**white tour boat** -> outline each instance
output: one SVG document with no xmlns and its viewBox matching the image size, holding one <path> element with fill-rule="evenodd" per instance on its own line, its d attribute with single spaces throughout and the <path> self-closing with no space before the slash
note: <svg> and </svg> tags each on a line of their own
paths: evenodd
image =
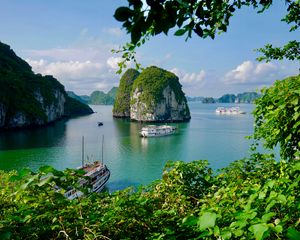
<svg viewBox="0 0 300 240">
<path fill-rule="evenodd" d="M 76 169 L 85 171 L 84 177 L 88 177 L 79 179 L 79 184 L 81 187 L 86 186 L 90 186 L 92 187 L 88 190 L 91 192 L 100 192 L 105 186 L 109 179 L 110 175 L 110 171 L 104 163 L 103 165 L 103 145 L 104 137 L 102 140 L 102 162 L 96 161 L 92 163 L 84 163 L 84 138 L 82 138 L 82 166 L 81 166 Z M 83 195 L 83 193 L 79 190 L 75 189 L 74 187 L 70 186 L 64 194 L 64 196 L 70 200 L 72 200 L 79 197 Z"/>
<path fill-rule="evenodd" d="M 149 125 L 144 127 L 143 127 L 140 132 L 140 135 L 143 137 L 158 137 L 163 136 L 170 135 L 176 132 L 176 127 L 168 125 L 163 125 L 159 126 L 153 125 Z"/>
<path fill-rule="evenodd" d="M 218 114 L 244 114 L 247 112 L 241 111 L 239 107 L 233 107 L 227 108 L 223 107 L 219 107 L 214 111 Z"/>
</svg>

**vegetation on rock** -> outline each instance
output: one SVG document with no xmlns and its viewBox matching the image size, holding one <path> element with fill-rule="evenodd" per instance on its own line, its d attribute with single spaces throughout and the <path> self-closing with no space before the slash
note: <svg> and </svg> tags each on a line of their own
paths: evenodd
<svg viewBox="0 0 300 240">
<path fill-rule="evenodd" d="M 176 99 L 179 103 L 185 100 L 185 97 L 182 91 L 182 87 L 177 76 L 173 73 L 154 66 L 152 66 L 144 69 L 138 77 L 134 83 L 132 89 L 132 93 L 137 89 L 141 89 L 142 93 L 142 97 L 146 102 L 149 106 L 153 102 L 154 104 L 160 101 L 163 97 L 163 90 L 168 86 L 174 91 Z"/>
<path fill-rule="evenodd" d="M 157 67 L 152 66 L 144 69 L 134 82 L 131 93 L 131 113 L 134 108 L 138 115 L 142 115 L 153 114 L 154 119 L 151 120 L 155 121 L 185 121 L 190 119 L 190 114 L 188 105 L 180 83 L 178 77 L 173 73 Z M 161 113 L 157 111 L 158 105 L 162 105 L 165 109 Z M 172 116 L 172 111 L 180 113 L 175 115 L 177 116 Z M 175 98 L 174 100 L 172 94 L 174 94 Z M 140 119 L 134 119 L 139 121 Z"/>
<path fill-rule="evenodd" d="M 13 120 L 19 113 L 26 117 L 24 126 L 37 125 L 42 125 L 50 121 L 45 109 L 48 107 L 54 111 L 59 107 L 63 112 L 58 113 L 58 118 L 64 116 L 64 104 L 67 104 L 70 111 L 72 104 L 78 104 L 73 101 L 69 103 L 63 85 L 59 83 L 56 79 L 51 76 L 43 76 L 40 74 L 34 74 L 29 64 L 17 56 L 9 46 L 0 42 L 0 83 L 1 87 L 0 94 L 0 104 L 6 109 L 4 122 L 2 127 L 5 128 L 9 127 L 9 122 Z M 68 114 L 73 115 L 69 110 Z"/>
<path fill-rule="evenodd" d="M 65 109 L 65 113 L 63 114 L 67 117 L 71 117 L 80 116 L 91 114 L 93 113 L 93 111 L 88 105 L 68 96 L 66 98 Z"/>
<path fill-rule="evenodd" d="M 116 117 L 122 117 L 129 118 L 130 116 L 130 96 L 133 84 L 135 80 L 139 75 L 140 74 L 137 70 L 133 69 L 128 69 L 123 75 L 120 80 L 118 91 L 116 95 L 116 98 L 113 109 L 113 116 Z"/>
</svg>

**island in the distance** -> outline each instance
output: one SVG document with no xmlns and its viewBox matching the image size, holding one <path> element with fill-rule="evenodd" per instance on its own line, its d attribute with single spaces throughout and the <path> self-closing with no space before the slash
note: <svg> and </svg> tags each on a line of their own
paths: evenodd
<svg viewBox="0 0 300 240">
<path fill-rule="evenodd" d="M 86 104 L 97 105 L 113 105 L 115 100 L 118 89 L 118 87 L 112 87 L 111 90 L 106 93 L 102 91 L 94 91 L 89 95 L 91 96 L 85 95 L 78 95 L 72 91 L 67 91 L 68 96 L 78 100 L 79 101 Z"/>
<path fill-rule="evenodd" d="M 89 114 L 93 113 L 93 111 L 89 106 L 69 97 L 66 92 L 63 85 L 52 76 L 43 76 L 40 74 L 35 74 L 28 63 L 16 55 L 10 46 L 0 42 L 0 83 L 1 87 L 0 92 L 0 130 L 22 128 L 27 127 L 42 126 L 60 119 Z"/>
<path fill-rule="evenodd" d="M 248 104 L 254 103 L 254 101 L 260 97 L 260 96 L 261 95 L 256 92 L 245 92 L 243 93 L 238 93 L 237 95 L 233 94 L 225 94 L 219 98 L 207 97 L 187 97 L 187 100 L 190 102 L 201 101 L 199 102 L 206 103 L 250 103 Z"/>
<path fill-rule="evenodd" d="M 160 68 L 152 66 L 145 69 L 140 73 L 132 69 L 127 70 L 121 80 L 119 89 L 113 110 L 113 117 L 120 117 L 129 118 L 134 121 L 149 122 L 182 122 L 191 120 L 190 113 L 186 98 L 178 78 L 175 74 Z"/>
</svg>

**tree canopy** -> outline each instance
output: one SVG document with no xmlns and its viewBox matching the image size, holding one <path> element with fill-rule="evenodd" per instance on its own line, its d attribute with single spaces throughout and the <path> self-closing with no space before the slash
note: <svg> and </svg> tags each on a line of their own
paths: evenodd
<svg viewBox="0 0 300 240">
<path fill-rule="evenodd" d="M 161 33 L 168 34 L 171 29 L 175 30 L 175 36 L 185 36 L 186 40 L 190 38 L 195 34 L 199 37 L 204 38 L 215 38 L 216 34 L 226 32 L 235 11 L 247 6 L 252 6 L 259 14 L 266 10 L 273 4 L 273 0 L 235 0 L 231 1 L 209 0 L 146 0 L 147 5 L 143 5 L 142 0 L 128 0 L 128 6 L 123 6 L 116 9 L 114 16 L 117 20 L 123 23 L 122 25 L 131 36 L 131 42 L 121 48 L 118 52 L 122 52 L 124 61 L 120 64 L 121 69 L 126 61 L 134 59 L 134 50 L 150 38 Z M 257 59 L 269 61 L 272 59 L 281 59 L 285 58 L 291 60 L 300 60 L 300 43 L 296 40 L 288 42 L 284 47 L 274 47 L 269 44 L 258 50 L 264 55 Z M 294 31 L 298 29 L 300 25 L 300 0 L 285 0 L 287 15 L 281 20 L 291 25 L 290 31 Z"/>
<path fill-rule="evenodd" d="M 296 155 L 300 153 L 300 75 L 294 77 L 290 77 L 283 80 L 277 81 L 270 87 L 262 90 L 262 97 L 256 100 L 256 107 L 254 111 L 255 123 L 255 128 L 254 135 L 255 139 L 263 139 L 266 147 L 273 149 L 278 143 L 280 146 L 281 157 L 284 159 L 295 159 Z"/>
</svg>

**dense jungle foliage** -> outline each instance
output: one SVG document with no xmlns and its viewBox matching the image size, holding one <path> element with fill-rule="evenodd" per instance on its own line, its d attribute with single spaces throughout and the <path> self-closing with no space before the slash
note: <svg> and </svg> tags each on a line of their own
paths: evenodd
<svg viewBox="0 0 300 240">
<path fill-rule="evenodd" d="M 234 162 L 224 169 L 214 172 L 209 166 L 207 161 L 196 161 L 188 163 L 180 162 L 167 162 L 161 179 L 147 186 L 142 187 L 136 190 L 130 188 L 112 193 L 89 194 L 85 189 L 86 197 L 71 201 L 67 200 L 62 194 L 67 187 L 71 185 L 79 188 L 77 180 L 83 174 L 77 170 L 67 170 L 61 172 L 49 167 L 42 167 L 37 174 L 25 169 L 19 172 L 0 172 L 0 239 L 254 239 L 258 240 L 267 239 L 285 239 L 296 240 L 300 239 L 300 172 L 299 149 L 295 148 L 293 152 L 286 151 L 281 161 L 276 161 L 273 155 L 260 154 L 254 151 L 251 157 Z M 276 82 L 273 86 L 263 91 L 263 96 L 258 100 L 254 116 L 260 122 L 256 125 L 255 133 L 261 132 L 266 133 L 265 129 L 278 129 L 282 127 L 284 131 L 288 131 L 293 137 L 287 138 L 287 142 L 291 141 L 295 136 L 299 136 L 299 128 L 289 125 L 298 119 L 300 102 L 294 99 L 299 99 L 299 87 L 297 83 L 298 76 Z M 278 139 L 286 139 L 286 134 L 266 136 L 262 134 L 258 136 L 271 144 Z M 269 108 L 270 115 L 260 109 L 263 107 Z M 57 185 L 63 188 L 58 191 L 54 190 Z"/>
<path fill-rule="evenodd" d="M 53 190 L 55 185 L 66 186 L 70 184 L 76 184 L 76 172 L 69 170 L 65 172 L 60 172 L 48 167 L 43 167 L 36 175 L 27 170 L 17 173 L 7 173 L 1 172 L 0 177 L 1 186 L 0 191 L 0 239 L 7 239 L 290 239 L 294 240 L 299 239 L 300 233 L 299 219 L 300 213 L 300 163 L 277 162 L 270 156 L 255 154 L 250 159 L 246 159 L 235 162 L 218 173 L 213 172 L 208 166 L 207 161 L 197 161 L 188 163 L 180 162 L 169 162 L 164 169 L 162 179 L 138 190 L 128 189 L 112 193 L 92 194 L 87 197 L 72 201 L 67 200 L 61 193 Z"/>
<path fill-rule="evenodd" d="M 123 75 L 120 80 L 118 91 L 116 95 L 116 97 L 113 108 L 113 115 L 116 116 L 126 117 L 130 117 L 130 96 L 132 88 L 133 83 L 140 73 L 137 70 L 129 68 Z"/>
</svg>

